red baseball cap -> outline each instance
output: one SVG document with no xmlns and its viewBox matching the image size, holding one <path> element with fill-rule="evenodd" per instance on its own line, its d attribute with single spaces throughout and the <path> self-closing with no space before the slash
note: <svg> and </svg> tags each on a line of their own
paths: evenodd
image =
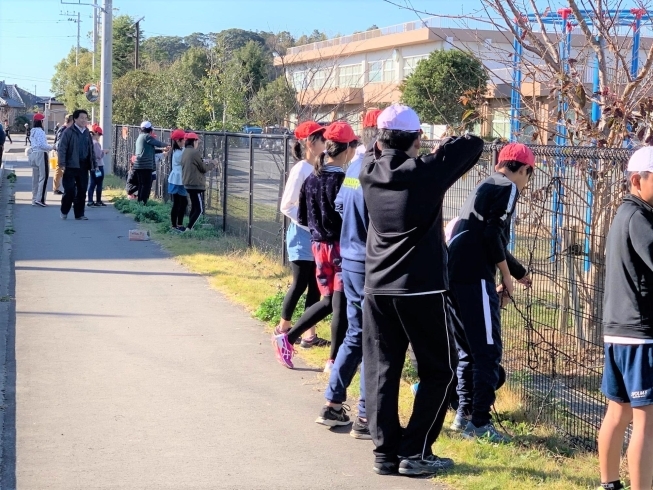
<svg viewBox="0 0 653 490">
<path fill-rule="evenodd" d="M 177 129 L 173 131 L 171 135 L 171 139 L 176 141 L 185 139 L 186 138 L 186 134 L 184 130 L 180 129 Z"/>
<path fill-rule="evenodd" d="M 371 109 L 365 114 L 363 122 L 363 127 L 368 128 L 377 127 L 378 116 L 383 112 L 379 109 Z"/>
<path fill-rule="evenodd" d="M 311 135 L 316 133 L 320 131 L 324 131 L 327 129 L 314 121 L 307 121 L 298 125 L 294 133 L 296 138 L 299 140 L 308 138 Z"/>
<path fill-rule="evenodd" d="M 102 129 L 99 125 L 95 124 L 93 126 L 92 124 L 91 131 L 94 133 L 99 135 L 103 135 L 103 131 Z"/>
<path fill-rule="evenodd" d="M 358 139 L 354 132 L 352 128 L 347 122 L 341 121 L 336 121 L 327 127 L 324 136 L 326 140 L 328 140 L 340 143 L 349 143 L 353 141 L 357 141 Z"/>
<path fill-rule="evenodd" d="M 506 161 L 515 161 L 524 164 L 533 168 L 535 167 L 535 158 L 533 153 L 529 147 L 521 143 L 511 143 L 503 147 L 499 155 L 498 162 L 499 163 Z"/>
<path fill-rule="evenodd" d="M 44 114 L 40 113 L 36 113 L 33 118 L 34 121 L 43 121 L 45 118 Z"/>
<path fill-rule="evenodd" d="M 199 136 L 195 133 L 194 132 L 190 132 L 185 134 L 185 139 L 188 140 L 199 140 Z"/>
</svg>

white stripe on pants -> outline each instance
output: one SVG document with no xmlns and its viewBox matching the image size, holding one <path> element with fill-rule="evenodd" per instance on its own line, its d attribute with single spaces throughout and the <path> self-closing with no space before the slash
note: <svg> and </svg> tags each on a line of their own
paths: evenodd
<svg viewBox="0 0 653 490">
<path fill-rule="evenodd" d="M 46 157 L 48 153 L 42 152 L 34 152 L 31 156 L 32 162 L 30 162 L 32 165 L 32 188 L 33 202 L 41 202 L 45 203 L 45 199 L 47 195 L 48 163 Z"/>
</svg>

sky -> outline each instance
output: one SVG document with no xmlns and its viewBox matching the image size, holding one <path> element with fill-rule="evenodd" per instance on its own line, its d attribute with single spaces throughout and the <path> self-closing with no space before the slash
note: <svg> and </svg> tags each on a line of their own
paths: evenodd
<svg viewBox="0 0 653 490">
<path fill-rule="evenodd" d="M 331 36 L 340 33 L 344 35 L 366 29 L 372 25 L 383 27 L 419 19 L 414 12 L 391 4 L 383 0 L 112 0 L 116 15 L 126 14 L 135 18 L 146 17 L 141 24 L 145 37 L 160 35 L 183 36 L 196 32 L 217 32 L 230 28 L 276 32 L 287 30 L 297 37 L 317 29 Z M 62 4 L 60 0 L 0 0 L 0 79 L 41 95 L 50 95 L 50 81 L 54 73 L 54 67 L 76 45 L 77 25 L 67 19 L 81 13 L 81 46 L 91 49 L 92 7 L 76 3 L 93 3 L 92 0 L 63 0 L 73 4 Z M 458 14 L 477 11 L 480 7 L 480 0 L 391 0 L 400 5 L 412 4 L 415 9 L 442 14 Z"/>
</svg>

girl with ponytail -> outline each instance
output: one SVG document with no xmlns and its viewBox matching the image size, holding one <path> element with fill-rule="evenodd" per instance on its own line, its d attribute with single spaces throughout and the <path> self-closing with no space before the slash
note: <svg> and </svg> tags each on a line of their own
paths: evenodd
<svg viewBox="0 0 653 490">
<path fill-rule="evenodd" d="M 303 184 L 307 177 L 313 173 L 314 165 L 323 153 L 325 144 L 323 135 L 326 128 L 312 121 L 307 121 L 299 125 L 294 132 L 297 140 L 292 149 L 292 154 L 297 161 L 289 173 L 280 205 L 280 211 L 291 220 L 286 235 L 286 241 L 287 253 L 293 277 L 293 282 L 284 299 L 282 307 L 280 324 L 275 328 L 275 336 L 287 332 L 291 329 L 291 319 L 302 294 L 306 291 L 305 311 L 320 300 L 320 294 L 317 284 L 315 269 L 315 262 L 311 249 L 311 235 L 308 228 L 297 223 L 300 193 Z M 330 344 L 327 340 L 319 338 L 315 332 L 315 326 L 312 327 L 305 333 L 300 345 L 304 348 L 319 346 L 323 347 Z"/>
<path fill-rule="evenodd" d="M 293 368 L 292 357 L 294 353 L 293 344 L 306 330 L 325 318 L 333 312 L 331 327 L 331 352 L 324 371 L 329 373 L 347 329 L 346 301 L 343 289 L 339 240 L 342 226 L 342 219 L 335 206 L 335 200 L 345 177 L 344 168 L 354 156 L 358 140 L 351 127 L 345 122 L 339 121 L 330 125 L 324 133 L 326 144 L 325 150 L 314 162 L 314 172 L 306 178 L 300 192 L 297 220 L 298 224 L 307 227 L 310 231 L 312 243 L 312 252 L 315 259 L 317 280 L 322 299 L 309 308 L 288 333 L 280 332 L 274 336 L 274 345 L 279 362 L 289 368 Z M 349 417 L 345 416 L 336 425 L 347 425 Z"/>
</svg>

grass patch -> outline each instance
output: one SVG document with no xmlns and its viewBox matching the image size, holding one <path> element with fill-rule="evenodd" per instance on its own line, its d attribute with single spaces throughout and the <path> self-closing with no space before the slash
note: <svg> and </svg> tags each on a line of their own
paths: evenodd
<svg viewBox="0 0 653 490">
<path fill-rule="evenodd" d="M 453 414 L 448 414 L 443 433 L 434 446 L 435 453 L 452 458 L 458 463 L 452 472 L 438 477 L 435 481 L 456 490 L 491 490 L 495 489 L 528 490 L 536 489 L 553 490 L 585 490 L 593 488 L 598 484 L 598 464 L 595 455 L 571 450 L 556 434 L 554 429 L 531 424 L 518 395 L 507 385 L 499 391 L 496 407 L 502 424 L 514 438 L 514 442 L 504 446 L 463 440 L 446 429 L 453 419 Z M 150 230 L 153 239 L 157 241 L 182 264 L 192 271 L 204 275 L 213 287 L 266 323 L 269 332 L 278 321 L 283 297 L 291 282 L 289 271 L 264 253 L 246 247 L 242 239 L 227 236 L 213 229 L 203 229 L 191 234 L 175 234 L 168 225 L 170 206 L 157 201 L 150 201 L 146 207 L 124 198 L 124 192 L 116 189 L 114 203 L 120 211 L 134 216 L 143 228 Z M 413 398 L 410 392 L 410 384 L 418 378 L 408 362 L 401 387 L 399 409 L 403 423 L 412 410 Z M 328 356 L 328 348 L 300 350 L 301 357 L 310 365 L 321 367 Z M 358 397 L 359 383 L 357 374 L 350 388 L 350 397 Z M 324 322 L 318 326 L 319 336 L 330 337 L 328 326 Z M 319 378 L 326 382 L 326 376 L 321 374 Z M 294 315 L 300 316 L 301 308 Z M 270 355 L 271 368 L 274 361 Z"/>
</svg>

